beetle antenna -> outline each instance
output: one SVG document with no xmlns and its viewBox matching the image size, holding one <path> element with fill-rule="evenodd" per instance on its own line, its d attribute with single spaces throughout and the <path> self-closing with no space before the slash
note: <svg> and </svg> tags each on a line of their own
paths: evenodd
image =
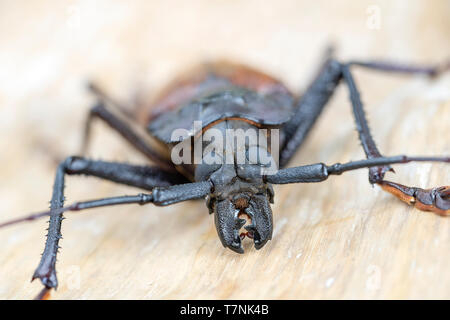
<svg viewBox="0 0 450 320">
<path fill-rule="evenodd" d="M 68 206 L 64 207 L 31 214 L 23 217 L 0 223 L 0 228 L 16 224 L 27 221 L 31 221 L 39 219 L 46 216 L 50 216 L 59 215 L 65 212 L 70 211 L 78 211 L 93 208 L 123 204 L 130 204 L 134 203 L 139 204 L 143 204 L 148 203 L 153 201 L 153 197 L 152 194 L 144 194 L 142 193 L 137 195 L 131 196 L 123 196 L 106 198 L 94 200 L 80 202 L 76 202 Z"/>
<path fill-rule="evenodd" d="M 358 169 L 382 166 L 386 165 L 413 162 L 418 161 L 420 162 L 425 161 L 450 163 L 450 157 L 415 157 L 400 155 L 401 156 L 384 157 L 380 157 L 342 163 L 338 163 L 328 166 L 323 163 L 319 163 L 295 167 L 285 168 L 280 170 L 273 175 L 269 175 L 265 176 L 265 180 L 270 183 L 278 184 L 295 183 L 322 182 L 332 175 L 339 175 L 345 172 Z"/>
<path fill-rule="evenodd" d="M 363 168 L 368 168 L 376 166 L 388 165 L 393 164 L 415 162 L 439 162 L 450 163 L 450 156 L 440 157 L 429 157 L 423 156 L 415 157 L 402 155 L 400 156 L 384 157 L 380 157 L 362 160 L 354 161 L 342 164 L 339 163 L 328 167 L 328 174 L 340 174 L 347 171 Z"/>
<path fill-rule="evenodd" d="M 124 204 L 137 204 L 142 205 L 150 203 L 161 206 L 169 205 L 183 201 L 203 198 L 212 191 L 212 187 L 211 182 L 207 181 L 202 182 L 188 183 L 185 184 L 173 185 L 169 187 L 153 188 L 152 193 L 140 193 L 136 195 L 124 196 L 119 196 L 99 199 L 77 202 L 65 207 L 51 209 L 47 211 L 40 212 L 28 215 L 23 217 L 0 223 L 0 228 L 26 221 L 30 221 L 38 219 L 42 217 L 60 215 L 67 211 L 79 211 L 94 208 Z"/>
</svg>

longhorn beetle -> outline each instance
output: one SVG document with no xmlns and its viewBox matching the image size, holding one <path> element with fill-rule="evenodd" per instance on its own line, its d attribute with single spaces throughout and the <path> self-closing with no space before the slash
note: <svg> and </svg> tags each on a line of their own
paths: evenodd
<svg viewBox="0 0 450 320">
<path fill-rule="evenodd" d="M 111 106 L 124 111 L 120 104 L 116 103 L 95 85 L 89 86 L 98 98 L 98 103 L 91 108 L 86 124 L 84 146 L 88 144 L 91 121 L 96 118 L 103 120 L 152 162 L 152 166 L 138 166 L 129 164 L 91 160 L 80 156 L 69 157 L 60 163 L 56 172 L 50 210 L 3 223 L 1 227 L 50 215 L 49 229 L 42 258 L 33 276 L 40 279 L 44 287 L 36 298 L 48 298 L 49 291 L 58 285 L 55 266 L 61 227 L 64 212 L 85 210 L 91 208 L 124 204 L 149 204 L 165 206 L 184 201 L 205 198 L 209 212 L 213 214 L 218 235 L 222 245 L 238 253 L 244 253 L 240 240 L 246 237 L 253 239 L 256 249 L 261 249 L 272 236 L 273 226 L 271 207 L 274 195 L 271 184 L 305 183 L 320 182 L 344 172 L 361 168 L 369 168 L 369 183 L 378 185 L 384 190 L 421 210 L 430 211 L 443 216 L 450 215 L 450 186 L 425 189 L 407 186 L 384 180 L 385 173 L 391 170 L 390 165 L 418 161 L 450 162 L 450 157 L 382 156 L 371 135 L 357 87 L 351 72 L 352 65 L 381 71 L 435 76 L 449 68 L 407 66 L 394 63 L 374 61 L 369 62 L 353 61 L 345 63 L 337 62 L 329 52 L 313 81 L 301 97 L 297 98 L 280 82 L 265 74 L 245 66 L 223 62 L 206 65 L 187 77 L 180 78 L 162 94 L 145 118 L 148 133 L 165 147 L 168 153 L 182 143 L 189 147 L 212 128 L 221 133 L 234 129 L 278 129 L 277 144 L 280 150 L 273 150 L 260 140 L 255 145 L 247 142 L 240 148 L 232 143 L 231 151 L 210 142 L 200 144 L 200 153 L 220 160 L 227 156 L 232 160 L 225 162 L 175 163 L 143 140 L 128 123 L 109 110 Z M 348 88 L 357 131 L 367 159 L 330 165 L 319 163 L 294 167 L 285 167 L 302 143 L 340 82 L 344 83 Z M 64 207 L 64 176 L 76 174 L 94 176 L 122 184 L 138 187 L 151 192 L 128 196 L 122 196 L 79 202 Z M 279 153 L 278 165 L 280 169 L 268 175 L 263 169 L 267 166 L 257 157 L 252 160 L 247 156 L 241 161 L 237 161 L 240 152 L 248 156 L 255 149 L 259 156 Z M 174 131 L 182 128 L 188 134 L 182 138 L 173 135 Z M 193 125 L 201 120 L 201 127 Z"/>
</svg>

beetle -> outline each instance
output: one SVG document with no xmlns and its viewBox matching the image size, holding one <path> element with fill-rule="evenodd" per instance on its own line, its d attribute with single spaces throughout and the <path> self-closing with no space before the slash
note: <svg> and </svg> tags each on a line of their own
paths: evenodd
<svg viewBox="0 0 450 320">
<path fill-rule="evenodd" d="M 0 224 L 1 227 L 50 215 L 49 229 L 42 257 L 32 279 L 39 278 L 44 286 L 37 299 L 48 297 L 49 291 L 58 287 L 55 265 L 64 212 L 123 204 L 152 204 L 162 206 L 195 199 L 205 199 L 210 214 L 214 215 L 215 226 L 222 245 L 238 253 L 243 253 L 242 240 L 247 237 L 253 240 L 256 249 L 260 249 L 272 238 L 273 222 L 270 204 L 275 200 L 272 184 L 308 183 L 325 181 L 330 176 L 361 168 L 369 168 L 369 183 L 378 185 L 401 200 L 422 210 L 445 216 L 450 215 L 450 186 L 424 189 L 402 185 L 384 179 L 385 174 L 392 169 L 390 165 L 418 161 L 450 162 L 450 157 L 383 156 L 378 149 L 370 132 L 358 89 L 351 71 L 352 65 L 380 71 L 437 76 L 449 67 L 410 66 L 380 61 L 362 61 L 338 62 L 329 51 L 312 83 L 301 97 L 296 97 L 278 80 L 264 73 L 242 65 L 225 62 L 206 64 L 186 76 L 179 78 L 162 93 L 151 108 L 137 118 L 145 120 L 147 132 L 164 147 L 162 152 L 145 142 L 126 121 L 117 115 L 117 111 L 130 118 L 124 109 L 94 84 L 89 87 L 99 100 L 90 110 L 84 133 L 84 151 L 88 145 L 92 120 L 101 119 L 150 160 L 154 165 L 137 166 L 125 163 L 97 161 L 80 156 L 71 156 L 60 163 L 56 172 L 50 210 L 33 214 Z M 288 162 L 299 148 L 340 82 L 347 84 L 356 126 L 366 159 L 330 165 L 319 163 L 287 168 Z M 65 175 L 81 175 L 93 176 L 150 191 L 136 195 L 115 197 L 79 202 L 64 207 L 64 191 Z M 167 156 L 181 145 L 191 146 L 212 129 L 226 136 L 227 130 L 263 130 L 265 137 L 256 143 L 245 142 L 240 150 L 236 144 L 229 148 L 200 140 L 200 153 L 223 161 L 218 162 L 176 163 Z M 277 171 L 268 173 L 260 157 L 249 159 L 252 150 L 270 157 L 277 152 Z M 272 138 L 268 130 L 275 130 L 278 151 L 261 142 Z M 181 128 L 186 136 L 180 137 L 172 134 Z M 239 153 L 244 153 L 244 161 L 237 161 Z M 225 155 L 231 157 L 231 162 L 224 162 Z M 183 151 L 193 153 L 191 148 Z M 200 121 L 201 125 L 196 127 L 195 123 Z"/>
</svg>

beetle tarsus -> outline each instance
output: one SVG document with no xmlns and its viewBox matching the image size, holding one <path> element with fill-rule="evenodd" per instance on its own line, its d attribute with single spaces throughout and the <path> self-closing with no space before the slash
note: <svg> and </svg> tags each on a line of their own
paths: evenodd
<svg viewBox="0 0 450 320">
<path fill-rule="evenodd" d="M 384 180 L 378 183 L 383 190 L 392 194 L 404 202 L 414 206 L 416 208 L 423 211 L 430 211 L 442 216 L 450 216 L 450 186 L 445 186 L 429 189 L 425 189 L 414 187 L 410 187 L 389 181 Z"/>
</svg>

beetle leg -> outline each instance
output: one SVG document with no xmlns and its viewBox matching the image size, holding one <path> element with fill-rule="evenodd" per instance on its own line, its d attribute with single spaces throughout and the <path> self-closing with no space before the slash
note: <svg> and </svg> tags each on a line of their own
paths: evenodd
<svg viewBox="0 0 450 320">
<path fill-rule="evenodd" d="M 175 172 L 176 170 L 172 162 L 164 158 L 141 137 L 133 130 L 130 127 L 126 122 L 108 110 L 105 106 L 101 99 L 95 106 L 91 108 L 85 124 L 84 135 L 81 154 L 85 154 L 88 147 L 90 135 L 90 131 L 93 119 L 97 118 L 102 120 L 108 124 L 113 129 L 119 133 L 123 137 L 133 146 L 139 151 L 156 164 L 163 169 Z"/>
<path fill-rule="evenodd" d="M 57 171 L 53 188 L 53 193 L 50 206 L 51 210 L 57 210 L 63 207 L 64 201 L 64 183 L 66 174 L 83 174 L 98 177 L 120 183 L 138 187 L 144 189 L 151 190 L 156 186 L 169 186 L 178 183 L 186 182 L 179 175 L 175 175 L 150 167 L 134 166 L 126 164 L 87 160 L 79 157 L 69 157 L 59 165 Z M 58 284 L 56 276 L 55 266 L 59 240 L 61 239 L 61 224 L 63 219 L 63 215 L 51 215 L 49 223 L 49 227 L 44 251 L 40 263 L 33 276 L 33 280 L 38 277 L 46 288 L 56 288 Z M 2 225 L 8 225 L 8 223 Z"/>
<path fill-rule="evenodd" d="M 351 102 L 353 110 L 356 126 L 363 149 L 368 159 L 382 157 L 373 139 L 365 114 L 360 96 L 348 66 L 346 65 L 342 65 L 342 73 L 349 89 Z M 374 167 L 369 169 L 369 180 L 372 184 L 382 180 L 386 172 L 392 170 L 390 166 L 382 166 L 380 167 Z"/>
<path fill-rule="evenodd" d="M 327 59 L 314 80 L 302 96 L 297 103 L 296 110 L 290 121 L 282 127 L 282 134 L 283 140 L 280 152 L 280 167 L 284 167 L 293 156 L 303 142 L 320 115 L 324 107 L 334 92 L 342 76 L 340 65 L 338 62 L 331 59 Z"/>
<path fill-rule="evenodd" d="M 110 96 L 96 84 L 93 82 L 89 82 L 88 84 L 88 88 L 93 94 L 97 96 L 98 100 L 104 101 L 116 108 L 119 112 L 130 120 L 135 121 L 137 120 L 134 113 L 128 108 L 123 105 L 119 102 Z"/>
<path fill-rule="evenodd" d="M 424 189 L 413 187 L 409 187 L 389 181 L 383 180 L 386 172 L 392 170 L 388 164 L 383 166 L 371 167 L 369 170 L 369 183 L 380 185 L 382 189 L 394 195 L 403 201 L 412 204 L 417 208 L 424 211 L 431 211 L 441 215 L 445 215 L 449 214 L 450 206 L 450 195 L 449 187 L 441 187 L 429 189 Z M 343 76 L 349 89 L 356 125 L 364 151 L 368 159 L 373 159 L 382 157 L 372 137 L 364 111 L 362 102 L 354 80 L 351 73 L 348 65 L 342 65 Z M 418 71 L 416 70 L 409 70 L 409 72 Z M 419 71 L 425 71 L 421 69 Z"/>
<path fill-rule="evenodd" d="M 325 62 L 316 77 L 302 96 L 297 103 L 296 110 L 290 121 L 284 125 L 282 129 L 283 137 L 283 144 L 280 153 L 280 167 L 284 167 L 293 156 L 303 142 L 320 115 L 324 107 L 334 92 L 342 77 L 342 71 L 339 63 L 332 59 L 332 55 L 333 49 L 327 51 Z M 410 74 L 422 74 L 434 77 L 446 71 L 450 70 L 450 61 L 441 65 L 429 66 L 420 66 L 399 64 L 386 61 L 366 61 L 352 60 L 348 64 L 386 72 Z"/>
</svg>

